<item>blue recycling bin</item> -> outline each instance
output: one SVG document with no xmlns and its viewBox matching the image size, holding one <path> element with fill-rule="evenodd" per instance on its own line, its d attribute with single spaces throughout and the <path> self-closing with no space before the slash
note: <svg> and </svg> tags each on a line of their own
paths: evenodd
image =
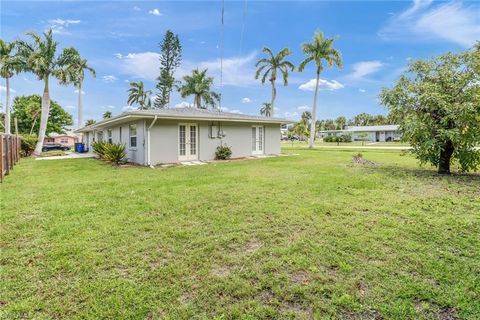
<svg viewBox="0 0 480 320">
<path fill-rule="evenodd" d="M 85 145 L 82 143 L 75 143 L 75 152 L 80 153 L 84 153 L 85 151 Z"/>
</svg>

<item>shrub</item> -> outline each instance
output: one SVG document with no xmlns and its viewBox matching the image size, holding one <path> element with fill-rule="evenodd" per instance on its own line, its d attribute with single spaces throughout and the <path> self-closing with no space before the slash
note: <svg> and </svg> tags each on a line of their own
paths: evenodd
<svg viewBox="0 0 480 320">
<path fill-rule="evenodd" d="M 344 134 L 339 137 L 342 140 L 338 142 L 352 142 L 352 136 L 349 134 Z"/>
<path fill-rule="evenodd" d="M 107 143 L 106 143 L 102 141 L 96 141 L 92 144 L 92 148 L 93 150 L 99 157 L 103 159 L 105 155 L 105 150 Z"/>
<path fill-rule="evenodd" d="M 216 150 L 215 155 L 215 159 L 220 160 L 226 160 L 230 158 L 232 153 L 231 149 L 229 146 L 225 145 L 219 145 Z"/>
<path fill-rule="evenodd" d="M 126 157 L 126 149 L 124 144 L 105 144 L 103 150 L 104 154 L 103 158 L 108 161 L 110 161 L 117 165 L 123 161 Z"/>
<path fill-rule="evenodd" d="M 323 139 L 324 142 L 334 142 L 334 138 L 337 138 L 334 136 L 325 136 Z"/>
<path fill-rule="evenodd" d="M 24 157 L 30 156 L 33 152 L 35 148 L 37 140 L 37 136 L 34 134 L 23 134 L 25 135 L 21 135 L 21 155 Z"/>
</svg>

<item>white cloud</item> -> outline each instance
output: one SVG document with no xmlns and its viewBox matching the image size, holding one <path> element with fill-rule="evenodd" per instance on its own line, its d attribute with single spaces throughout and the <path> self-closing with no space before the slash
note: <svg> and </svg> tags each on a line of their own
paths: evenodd
<svg viewBox="0 0 480 320">
<path fill-rule="evenodd" d="M 187 101 L 183 101 L 179 103 L 175 105 L 174 104 L 174 108 L 178 108 L 193 107 L 193 104 L 191 103 L 185 102 Z"/>
<path fill-rule="evenodd" d="M 367 91 L 364 89 L 360 88 L 357 90 L 361 93 L 365 93 Z"/>
<path fill-rule="evenodd" d="M 304 111 L 304 110 L 308 110 L 311 108 L 307 105 L 305 105 L 297 107 L 297 110 Z"/>
<path fill-rule="evenodd" d="M 159 10 L 160 9 L 155 8 L 151 10 L 150 9 L 148 13 L 152 15 L 159 16 L 161 16 L 162 15 Z"/>
<path fill-rule="evenodd" d="M 135 11 L 139 11 L 142 9 L 140 7 L 136 6 L 134 6 L 133 9 Z"/>
<path fill-rule="evenodd" d="M 480 21 L 478 12 L 480 11 L 478 3 L 465 4 L 460 1 L 453 1 L 436 5 L 432 5 L 433 0 L 416 0 L 409 9 L 394 17 L 380 30 L 379 34 L 385 39 L 418 39 L 422 40 L 429 39 L 440 39 L 458 44 L 465 47 L 471 46 L 476 40 L 480 39 Z"/>
<path fill-rule="evenodd" d="M 352 79 L 359 80 L 365 77 L 366 76 L 376 72 L 380 70 L 384 65 L 381 61 L 373 60 L 375 61 L 364 61 L 356 63 L 353 66 L 353 71 L 348 77 Z"/>
<path fill-rule="evenodd" d="M 62 19 L 56 18 L 58 19 L 54 19 L 48 20 L 47 30 L 48 29 L 52 29 L 53 34 L 63 34 L 65 35 L 70 34 L 67 29 L 70 25 L 75 25 L 80 23 L 82 21 L 78 20 L 66 19 Z"/>
<path fill-rule="evenodd" d="M 75 88 L 74 93 L 78 93 L 77 94 L 80 92 L 78 91 L 80 90 L 76 89 Z M 84 95 L 85 95 L 85 91 L 82 90 L 81 94 Z"/>
<path fill-rule="evenodd" d="M 245 56 L 227 58 L 223 59 L 223 85 L 232 86 L 245 86 L 259 84 L 252 75 L 255 73 L 253 62 L 257 54 L 255 51 Z M 158 76 L 160 64 L 159 58 L 159 54 L 155 52 L 143 52 L 139 53 L 130 53 L 126 55 L 114 55 L 122 61 L 121 68 L 123 72 L 136 78 L 154 81 Z M 214 59 L 205 61 L 197 62 L 186 60 L 182 61 L 180 68 L 176 72 L 175 77 L 179 79 L 184 76 L 191 73 L 192 70 L 196 68 L 203 69 L 208 68 L 208 75 L 215 78 L 215 85 L 220 85 L 220 59 Z"/>
<path fill-rule="evenodd" d="M 331 80 L 331 81 L 323 79 L 319 79 L 319 89 L 322 90 L 329 90 L 331 91 L 340 89 L 344 87 L 344 85 L 339 82 L 335 80 Z M 315 89 L 316 83 L 316 79 L 312 79 L 307 82 L 303 84 L 302 83 L 299 87 L 300 90 L 309 91 L 314 91 Z"/>
<path fill-rule="evenodd" d="M 103 76 L 102 79 L 106 82 L 110 83 L 115 81 L 119 79 L 113 75 L 105 75 L 107 76 Z"/>
<path fill-rule="evenodd" d="M 122 59 L 123 55 L 120 53 L 115 53 L 114 56 L 119 59 Z"/>
<path fill-rule="evenodd" d="M 65 108 L 68 109 L 76 109 L 76 106 L 70 105 L 66 105 Z"/>
<path fill-rule="evenodd" d="M 245 104 L 246 103 L 251 103 L 252 101 L 250 98 L 246 97 L 244 98 L 243 98 L 241 102 Z"/>
<path fill-rule="evenodd" d="M 133 106 L 128 105 L 121 108 L 122 112 L 126 112 L 133 111 L 137 110 L 137 108 Z"/>
<path fill-rule="evenodd" d="M 105 109 L 115 109 L 116 107 L 112 105 L 108 105 L 103 107 Z"/>
<path fill-rule="evenodd" d="M 284 117 L 288 119 L 294 119 L 299 117 L 299 113 L 297 112 L 288 112 L 288 111 L 284 113 Z"/>
<path fill-rule="evenodd" d="M 0 85 L 0 92 L 6 92 L 6 86 Z M 14 89 L 10 87 L 10 91 L 11 93 L 15 93 L 17 91 L 15 90 Z"/>
</svg>

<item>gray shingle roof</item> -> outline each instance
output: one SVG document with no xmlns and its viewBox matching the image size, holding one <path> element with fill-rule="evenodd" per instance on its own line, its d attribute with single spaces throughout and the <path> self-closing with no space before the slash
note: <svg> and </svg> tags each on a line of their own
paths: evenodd
<svg viewBox="0 0 480 320">
<path fill-rule="evenodd" d="M 381 125 L 379 126 L 357 126 L 349 127 L 345 130 L 348 131 L 358 132 L 373 131 L 394 131 L 398 130 L 399 126 L 397 125 Z"/>
<path fill-rule="evenodd" d="M 160 119 L 198 120 L 215 121 L 251 122 L 268 123 L 288 123 L 292 122 L 285 119 L 235 113 L 187 107 L 184 108 L 171 108 L 148 110 L 139 110 L 123 113 L 114 117 L 100 121 L 90 126 L 78 129 L 76 132 L 82 132 L 89 131 L 95 128 L 99 128 L 105 125 L 126 119 L 127 118 L 152 118 L 156 117 Z"/>
</svg>

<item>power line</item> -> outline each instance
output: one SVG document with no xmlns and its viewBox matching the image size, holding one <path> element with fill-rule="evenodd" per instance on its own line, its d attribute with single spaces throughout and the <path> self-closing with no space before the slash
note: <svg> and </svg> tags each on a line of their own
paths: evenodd
<svg viewBox="0 0 480 320">
<path fill-rule="evenodd" d="M 222 109 L 223 91 L 223 60 L 224 40 L 224 0 L 222 0 L 221 21 L 221 29 L 220 50 L 220 56 L 221 54 L 220 63 L 220 92 L 219 111 L 223 110 Z"/>
</svg>

